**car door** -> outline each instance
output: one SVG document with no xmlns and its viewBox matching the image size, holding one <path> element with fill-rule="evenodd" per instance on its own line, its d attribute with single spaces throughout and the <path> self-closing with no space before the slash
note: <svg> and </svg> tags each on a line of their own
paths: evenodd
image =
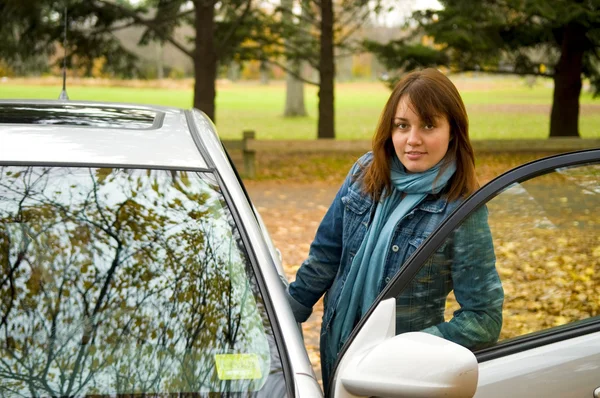
<svg viewBox="0 0 600 398">
<path fill-rule="evenodd" d="M 495 179 L 466 200 L 415 252 L 385 289 L 359 324 L 342 350 L 334 374 L 330 396 L 422 396 L 531 397 L 600 397 L 600 149 L 558 155 L 535 161 L 512 170 Z M 407 322 L 420 325 L 429 323 L 412 321 L 431 313 L 428 303 L 415 305 L 419 300 L 402 300 L 408 295 L 426 291 L 435 294 L 440 285 L 433 284 L 443 264 L 454 278 L 458 265 L 466 256 L 471 260 L 473 273 L 483 262 L 492 263 L 491 273 L 500 277 L 503 294 L 501 327 L 497 339 L 468 349 L 436 336 L 448 332 L 471 304 L 463 289 L 455 284 L 452 292 L 437 292 L 445 297 L 441 305 L 442 320 L 430 334 L 408 329 L 406 334 L 396 335 L 397 326 Z M 466 245 L 460 246 L 457 238 L 464 229 L 477 224 L 484 215 L 488 226 L 476 230 Z M 485 280 L 476 273 L 471 282 L 475 287 L 485 285 Z M 455 337 L 450 337 L 468 346 L 468 338 Z M 480 250 L 489 239 L 492 245 L 487 251 Z M 490 292 L 477 290 L 476 299 Z M 477 326 L 486 328 L 485 321 Z M 463 335 L 470 333 L 468 325 Z"/>
</svg>

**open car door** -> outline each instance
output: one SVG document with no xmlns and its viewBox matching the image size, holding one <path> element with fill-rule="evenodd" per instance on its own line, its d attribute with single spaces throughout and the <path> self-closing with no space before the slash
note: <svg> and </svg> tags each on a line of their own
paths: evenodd
<svg viewBox="0 0 600 398">
<path fill-rule="evenodd" d="M 511 397 L 600 397 L 600 149 L 558 155 L 535 161 L 506 172 L 476 192 L 459 207 L 418 247 L 400 271 L 388 284 L 366 315 L 357 326 L 342 350 L 335 368 L 329 397 Z M 427 299 L 420 308 L 417 300 L 407 300 L 416 285 L 429 287 L 425 290 L 443 296 L 443 319 L 436 330 L 444 332 L 451 329 L 453 318 L 464 316 L 464 307 L 471 305 L 463 290 L 456 287 L 440 293 L 433 277 L 446 270 L 454 277 L 466 256 L 472 262 L 491 261 L 500 280 L 503 295 L 501 327 L 497 341 L 470 349 L 435 335 L 416 330 L 400 330 L 408 322 L 414 325 L 427 324 Z M 480 223 L 483 216 L 487 226 L 478 230 L 464 252 L 457 252 L 455 239 L 461 230 Z M 475 296 L 487 293 L 478 290 L 479 281 L 474 276 Z M 488 239 L 492 244 L 485 250 L 481 250 Z"/>
</svg>

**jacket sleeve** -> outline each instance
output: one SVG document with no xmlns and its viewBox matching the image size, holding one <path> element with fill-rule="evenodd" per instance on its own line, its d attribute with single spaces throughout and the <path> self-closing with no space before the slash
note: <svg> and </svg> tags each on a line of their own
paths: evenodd
<svg viewBox="0 0 600 398">
<path fill-rule="evenodd" d="M 331 286 L 339 269 L 343 245 L 343 226 L 344 206 L 342 199 L 347 193 L 354 177 L 360 169 L 360 165 L 366 156 L 365 154 L 351 169 L 320 224 L 310 248 L 308 257 L 302 264 L 297 272 L 295 281 L 290 284 L 287 290 L 287 297 L 297 322 L 303 322 L 310 316 L 313 306 L 319 299 Z"/>
<path fill-rule="evenodd" d="M 498 339 L 502 325 L 502 309 L 504 298 L 503 288 L 495 266 L 495 257 L 492 238 L 487 219 L 487 207 L 482 207 L 466 219 L 460 227 L 454 232 L 453 243 L 453 260 L 451 268 L 451 273 L 455 297 L 460 306 L 459 310 L 455 311 L 451 320 L 428 328 L 424 331 L 444 338 L 471 349 L 478 349 L 494 344 Z"/>
</svg>

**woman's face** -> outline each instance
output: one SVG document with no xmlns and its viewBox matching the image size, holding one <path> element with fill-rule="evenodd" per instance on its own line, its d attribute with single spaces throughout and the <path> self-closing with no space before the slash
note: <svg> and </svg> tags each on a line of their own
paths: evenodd
<svg viewBox="0 0 600 398">
<path fill-rule="evenodd" d="M 425 123 L 412 109 L 412 105 L 408 96 L 403 96 L 400 100 L 396 110 L 393 122 L 392 135 L 392 140 L 396 154 L 407 171 L 412 173 L 423 172 L 431 168 L 443 159 L 447 152 L 450 139 L 450 128 L 449 123 L 446 117 L 442 117 L 436 118 L 432 124 Z"/>
</svg>

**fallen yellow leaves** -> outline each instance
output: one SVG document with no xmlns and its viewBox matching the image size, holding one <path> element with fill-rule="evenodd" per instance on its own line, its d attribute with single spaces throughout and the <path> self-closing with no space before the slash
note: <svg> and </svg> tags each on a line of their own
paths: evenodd
<svg viewBox="0 0 600 398">
<path fill-rule="evenodd" d="M 503 214 L 495 214 L 491 208 L 490 217 L 497 258 L 497 268 L 505 290 L 504 317 L 501 340 L 564 325 L 600 315 L 600 248 L 589 249 L 597 236 L 593 232 L 567 222 L 559 228 L 540 228 L 527 226 L 523 221 L 523 215 L 519 215 L 518 220 Z M 519 236 L 526 237 L 526 244 L 515 244 Z M 521 228 L 514 230 L 512 221 L 520 223 Z"/>
</svg>

